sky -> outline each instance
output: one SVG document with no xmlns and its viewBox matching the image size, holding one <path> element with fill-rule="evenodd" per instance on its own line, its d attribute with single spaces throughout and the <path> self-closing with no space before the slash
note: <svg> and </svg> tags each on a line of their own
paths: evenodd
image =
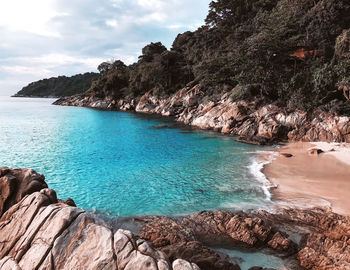
<svg viewBox="0 0 350 270">
<path fill-rule="evenodd" d="M 169 49 L 174 39 L 178 34 L 189 30 L 193 31 L 203 24 L 207 13 L 210 0 L 1 0 L 0 9 L 0 95 L 12 95 L 31 82 L 41 79 L 62 75 L 68 76 L 91 71 L 97 72 L 97 67 L 101 62 L 119 58 L 127 64 L 135 63 L 143 47 L 151 42 L 161 42 Z"/>
</svg>

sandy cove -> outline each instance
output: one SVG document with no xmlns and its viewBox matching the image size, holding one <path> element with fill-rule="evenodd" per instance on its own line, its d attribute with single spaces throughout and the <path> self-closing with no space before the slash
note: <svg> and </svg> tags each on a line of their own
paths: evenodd
<svg viewBox="0 0 350 270">
<path fill-rule="evenodd" d="M 350 194 L 350 144 L 330 143 L 324 143 L 320 142 L 314 143 L 298 142 L 288 144 L 282 147 L 277 150 L 278 154 L 272 163 L 265 166 L 263 172 L 276 188 L 272 188 L 273 198 L 277 201 L 285 202 L 299 207 L 330 206 L 334 212 L 345 215 L 350 215 L 350 206 L 349 202 Z M 325 152 L 319 154 L 310 154 L 309 149 L 320 149 Z"/>
</svg>

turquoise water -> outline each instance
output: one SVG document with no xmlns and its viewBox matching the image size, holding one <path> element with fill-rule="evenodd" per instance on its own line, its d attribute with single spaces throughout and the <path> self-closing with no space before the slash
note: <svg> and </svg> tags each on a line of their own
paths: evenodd
<svg viewBox="0 0 350 270">
<path fill-rule="evenodd" d="M 221 136 L 214 133 L 190 130 L 182 128 L 152 129 L 155 125 L 164 124 L 164 118 L 129 113 L 100 111 L 83 108 L 52 106 L 53 99 L 0 98 L 0 166 L 17 167 L 30 167 L 45 175 L 50 188 L 55 189 L 61 199 L 73 198 L 78 206 L 85 209 L 99 211 L 115 216 L 127 216 L 147 214 L 172 215 L 179 215 L 205 209 L 221 209 L 261 207 L 268 204 L 262 185 L 252 169 L 252 162 L 259 147 L 236 143 L 233 138 Z"/>
</svg>

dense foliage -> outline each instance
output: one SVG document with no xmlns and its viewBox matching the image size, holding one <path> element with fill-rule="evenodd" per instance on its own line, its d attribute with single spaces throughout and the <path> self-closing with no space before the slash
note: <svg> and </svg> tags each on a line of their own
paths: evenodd
<svg viewBox="0 0 350 270">
<path fill-rule="evenodd" d="M 272 102 L 291 110 L 299 109 L 310 110 L 319 107 L 344 113 L 350 113 L 350 105 L 343 93 L 343 89 L 350 89 L 350 0 L 217 0 L 210 3 L 206 24 L 193 32 L 186 32 L 177 36 L 171 49 L 167 50 L 161 43 L 152 43 L 144 48 L 138 62 L 128 67 L 120 61 L 103 62 L 98 68 L 100 72 L 98 80 L 94 82 L 89 90 L 90 94 L 101 97 L 110 96 L 117 98 L 137 98 L 151 90 L 155 95 L 168 96 L 190 83 L 200 83 L 206 93 L 205 98 L 215 100 L 228 91 L 232 99 L 253 99 L 263 104 Z"/>
<path fill-rule="evenodd" d="M 14 96 L 37 97 L 57 97 L 70 96 L 75 94 L 82 93 L 89 89 L 93 80 L 97 79 L 99 75 L 96 73 L 86 73 L 84 74 L 80 74 L 70 77 L 63 76 L 55 77 L 49 79 L 45 79 L 30 83 L 29 85 L 23 88 Z"/>
<path fill-rule="evenodd" d="M 274 102 L 291 110 L 298 109 L 310 110 L 321 106 L 325 109 L 334 110 L 343 113 L 350 113 L 349 103 L 343 95 L 342 87 L 350 86 L 350 0 L 218 0 L 210 3 L 209 12 L 205 25 L 194 32 L 188 32 L 178 35 L 171 50 L 167 50 L 161 43 L 153 43 L 145 47 L 137 63 L 122 69 L 113 68 L 113 63 L 103 63 L 110 68 L 103 71 L 98 81 L 90 90 L 97 94 L 111 94 L 116 97 L 138 97 L 151 89 L 154 94 L 165 96 L 173 93 L 193 80 L 201 84 L 206 92 L 207 99 L 216 99 L 230 90 L 232 99 L 255 99 L 263 103 Z"/>
</svg>

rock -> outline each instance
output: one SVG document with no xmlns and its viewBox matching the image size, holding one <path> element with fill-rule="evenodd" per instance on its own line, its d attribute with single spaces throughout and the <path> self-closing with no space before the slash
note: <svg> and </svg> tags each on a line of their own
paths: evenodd
<svg viewBox="0 0 350 270">
<path fill-rule="evenodd" d="M 151 129 L 162 129 L 169 128 L 169 126 L 167 125 L 159 125 L 151 127 Z"/>
<path fill-rule="evenodd" d="M 63 201 L 62 202 L 70 206 L 76 207 L 76 205 L 73 199 L 69 198 Z"/>
<path fill-rule="evenodd" d="M 320 149 L 310 149 L 309 151 L 308 149 L 308 154 L 311 155 L 315 156 L 316 155 L 322 154 L 324 151 Z"/>
<path fill-rule="evenodd" d="M 21 269 L 17 262 L 11 258 L 7 256 L 4 256 L 0 261 L 0 269 L 5 270 L 21 270 Z"/>
<path fill-rule="evenodd" d="M 236 214 L 225 211 L 203 211 L 183 218 L 181 221 L 163 217 L 152 217 L 146 218 L 140 232 L 140 237 L 150 241 L 154 247 L 160 248 L 169 256 L 169 252 L 174 253 L 173 249 L 182 249 L 185 247 L 184 243 L 197 242 L 203 243 L 210 246 L 221 245 L 230 245 L 236 247 L 255 248 L 263 247 L 270 248 L 279 252 L 290 254 L 296 251 L 296 246 L 292 241 L 288 239 L 288 235 L 275 229 L 267 222 L 260 218 L 253 215 L 243 214 Z M 191 261 L 188 257 L 175 257 Z M 202 268 L 201 264 L 195 261 L 198 266 Z M 204 249 L 197 246 L 197 249 Z"/>
<path fill-rule="evenodd" d="M 180 259 L 178 259 L 174 261 L 172 265 L 173 269 L 174 270 L 200 270 L 200 269 L 196 264 L 187 262 L 187 261 Z"/>
<path fill-rule="evenodd" d="M 290 112 L 286 112 L 284 108 L 272 104 L 268 104 L 263 106 L 256 102 L 238 101 L 231 101 L 229 92 L 225 94 L 217 101 L 208 101 L 204 102 L 204 92 L 199 84 L 191 83 L 184 87 L 168 98 L 160 98 L 154 95 L 149 91 L 142 96 L 138 102 L 135 99 L 131 100 L 121 99 L 117 102 L 111 95 L 104 98 L 98 97 L 92 93 L 85 93 L 66 98 L 63 98 L 53 103 L 58 105 L 91 107 L 99 109 L 120 110 L 135 110 L 136 112 L 160 114 L 164 116 L 174 116 L 176 120 L 195 127 L 203 129 L 210 129 L 222 133 L 240 136 L 240 141 L 255 144 L 273 144 L 277 142 L 292 141 L 307 141 L 350 142 L 350 117 L 346 116 L 339 116 L 335 114 L 321 110 L 317 110 L 313 112 L 307 112 L 298 110 Z"/>
<path fill-rule="evenodd" d="M 289 158 L 293 157 L 293 155 L 289 153 L 280 153 L 280 155 L 285 156 L 283 157 Z"/>
<path fill-rule="evenodd" d="M 260 267 L 254 266 L 256 267 L 252 267 L 248 269 L 251 270 L 276 270 L 271 268 L 266 268 Z M 284 269 L 279 269 L 282 270 Z"/>
<path fill-rule="evenodd" d="M 271 240 L 268 241 L 267 245 L 274 250 L 277 251 L 290 253 L 290 254 L 296 251 L 297 250 L 297 246 L 289 239 L 288 240 L 288 235 L 284 234 L 280 232 L 276 232 L 273 236 Z"/>
<path fill-rule="evenodd" d="M 57 199 L 55 191 L 45 188 L 38 192 L 34 192 L 36 188 L 46 186 L 43 176 L 27 169 L 16 169 L 0 168 L 1 178 L 4 184 L 0 187 L 7 191 L 13 181 L 20 189 L 10 190 L 15 198 L 24 197 L 4 212 L 0 219 L 0 269 L 36 269 L 45 270 L 52 269 L 89 269 L 93 270 L 106 269 L 124 269 L 148 269 L 167 270 L 171 268 L 165 254 L 152 248 L 146 241 L 135 237 L 129 231 L 119 230 L 114 234 L 107 226 L 92 215 L 74 206 L 69 206 L 74 203 L 72 199 L 64 201 Z M 190 264 L 194 269 L 198 269 L 195 265 Z M 41 185 L 33 184 L 37 180 Z"/>
<path fill-rule="evenodd" d="M 205 243 L 215 244 L 215 242 L 222 243 L 229 243 L 234 244 L 237 246 L 248 247 L 261 246 L 268 238 L 272 232 L 272 227 L 259 218 L 253 218 L 244 214 L 240 215 L 231 213 L 226 211 L 204 211 L 189 216 L 189 217 L 184 218 L 182 224 L 186 227 L 193 228 L 197 239 Z"/>
<path fill-rule="evenodd" d="M 196 240 L 193 228 L 180 223 L 179 221 L 165 217 L 148 217 L 143 219 L 143 225 L 140 231 L 140 237 L 150 241 L 155 248 L 157 248 L 165 253 L 171 261 L 175 261 L 177 259 L 183 259 L 196 264 L 203 270 L 209 269 L 216 270 L 227 270 L 231 269 L 235 270 L 239 268 L 227 260 L 222 259 L 216 252 L 206 247 L 201 243 Z"/>
<path fill-rule="evenodd" d="M 304 233 L 304 237 L 299 248 L 300 250 L 297 255 L 300 265 L 306 269 L 350 269 L 350 217 L 346 217 L 321 209 L 302 210 L 294 209 L 280 209 L 278 213 L 274 215 L 264 212 L 260 212 L 263 216 L 267 216 L 271 221 L 286 224 L 292 224 L 293 227 L 297 226 L 307 228 L 308 233 Z"/>
<path fill-rule="evenodd" d="M 197 241 L 191 241 L 189 242 L 181 242 L 163 247 L 160 250 L 164 252 L 168 257 L 171 260 L 183 259 L 189 262 L 194 263 L 202 270 L 240 270 L 240 268 L 237 264 L 230 262 L 228 258 L 223 258 L 216 252 L 205 246 L 201 243 Z"/>
<path fill-rule="evenodd" d="M 0 200 L 0 216 L 12 206 L 22 200 L 26 195 L 42 189 L 47 188 L 47 184 L 45 182 L 45 177 L 42 175 L 37 173 L 33 170 L 29 169 L 11 169 L 4 167 L 0 167 L 0 189 L 1 193 Z"/>
<path fill-rule="evenodd" d="M 181 242 L 185 242 L 194 241 L 195 237 L 193 231 L 189 228 L 183 226 L 175 220 L 167 217 L 149 217 L 143 220 L 143 225 L 141 229 L 139 234 L 141 238 L 145 239 L 151 242 L 154 247 L 157 248 L 163 247 L 168 245 L 175 244 Z"/>
<path fill-rule="evenodd" d="M 276 270 L 272 268 L 267 268 L 256 266 L 252 266 L 254 267 L 249 268 L 249 270 Z M 282 270 L 287 270 L 289 269 L 283 268 L 279 269 Z"/>
<path fill-rule="evenodd" d="M 135 218 L 141 225 L 139 235 L 135 236 L 129 231 L 119 229 L 115 233 L 101 221 L 92 215 L 57 198 L 55 191 L 46 188 L 33 192 L 31 188 L 26 189 L 34 181 L 42 180 L 40 186 L 44 186 L 43 177 L 30 170 L 1 168 L 2 189 L 23 198 L 4 211 L 0 219 L 0 269 L 114 269 L 125 270 L 152 269 L 165 270 L 169 269 L 240 270 L 239 266 L 231 261 L 228 257 L 209 248 L 209 246 L 226 246 L 230 248 L 238 248 L 269 249 L 280 255 L 290 258 L 296 258 L 301 266 L 306 269 L 350 269 L 350 217 L 342 216 L 323 209 L 277 209 L 275 213 L 260 211 L 249 213 L 233 213 L 226 211 L 204 211 L 180 218 L 156 217 Z M 294 243 L 288 235 L 289 231 L 299 234 L 302 238 L 299 244 Z M 24 193 L 9 189 L 11 182 L 15 183 Z M 1 194 L 7 194 L 0 189 Z"/>
<path fill-rule="evenodd" d="M 119 229 L 114 236 L 114 248 L 118 259 L 117 261 L 119 270 L 145 269 L 156 270 L 161 269 L 163 270 L 170 269 L 169 265 L 164 254 L 151 248 L 145 241 L 141 240 L 135 240 L 131 232 Z"/>
</svg>

